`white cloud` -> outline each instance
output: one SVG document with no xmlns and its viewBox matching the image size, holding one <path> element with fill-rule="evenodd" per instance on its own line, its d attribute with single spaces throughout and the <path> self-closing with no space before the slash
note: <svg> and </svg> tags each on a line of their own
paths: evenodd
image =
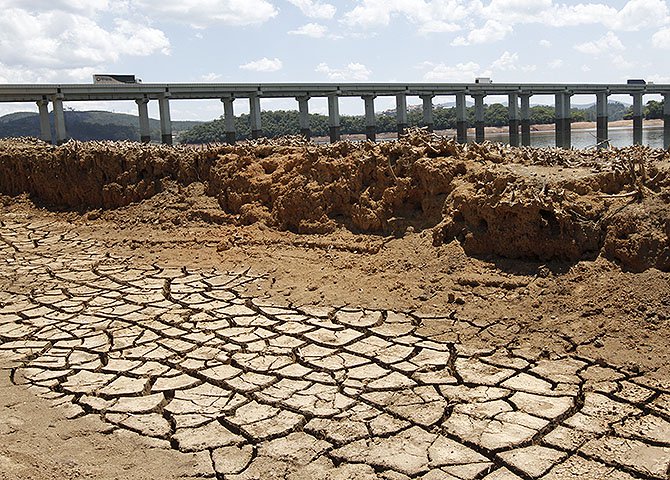
<svg viewBox="0 0 670 480">
<path fill-rule="evenodd" d="M 283 65 L 281 60 L 277 58 L 272 59 L 264 58 L 244 64 L 239 66 L 240 69 L 258 72 L 273 72 L 278 71 L 282 69 Z"/>
<path fill-rule="evenodd" d="M 608 20 L 609 27 L 618 30 L 634 31 L 653 26 L 658 26 L 666 23 L 670 12 L 664 0 L 630 0 L 613 18 Z"/>
<path fill-rule="evenodd" d="M 463 28 L 457 23 L 453 23 L 445 21 L 439 20 L 428 20 L 421 22 L 418 32 L 422 34 L 436 33 L 440 33 L 453 32 L 461 30 Z"/>
<path fill-rule="evenodd" d="M 111 29 L 105 29 L 93 20 L 81 15 L 63 12 L 32 13 L 19 9 L 8 9 L 0 19 L 0 57 L 7 68 L 40 69 L 75 69 L 87 68 L 119 61 L 122 56 L 145 56 L 157 53 L 169 54 L 170 43 L 165 34 L 160 30 L 126 20 L 117 19 Z"/>
<path fill-rule="evenodd" d="M 471 30 L 467 36 L 459 36 L 450 44 L 453 46 L 461 46 L 477 44 L 491 43 L 502 40 L 513 30 L 511 26 L 503 24 L 495 20 L 488 20 L 483 27 Z"/>
<path fill-rule="evenodd" d="M 486 18 L 498 21 L 511 27 L 518 24 L 530 24 L 535 23 L 558 28 L 600 24 L 611 30 L 618 31 L 637 31 L 645 28 L 667 24 L 670 20 L 670 12 L 665 0 L 630 0 L 619 10 L 604 3 L 581 3 L 570 5 L 563 3 L 555 3 L 551 0 L 492 0 L 489 4 L 481 9 L 482 18 Z M 542 46 L 550 46 L 549 43 Z"/>
<path fill-rule="evenodd" d="M 651 39 L 652 44 L 655 48 L 664 49 L 670 49 L 670 26 L 665 28 L 661 29 L 654 33 Z"/>
<path fill-rule="evenodd" d="M 616 16 L 617 12 L 615 8 L 600 4 L 585 4 L 569 5 L 562 4 L 554 5 L 545 11 L 535 19 L 528 19 L 525 23 L 538 23 L 554 27 L 560 27 L 575 26 L 593 24 L 601 24 Z"/>
<path fill-rule="evenodd" d="M 611 65 L 620 70 L 626 70 L 632 68 L 634 64 L 625 58 L 620 52 L 624 51 L 625 47 L 618 37 L 611 31 L 596 41 L 575 45 L 574 49 L 585 54 L 597 56 L 604 56 L 608 58 Z"/>
<path fill-rule="evenodd" d="M 559 3 L 552 0 L 491 0 L 485 5 L 482 0 L 467 1 L 463 0 L 355 0 L 354 6 L 343 15 L 342 22 L 349 27 L 372 30 L 387 27 L 397 18 L 417 25 L 417 33 L 422 34 L 453 32 L 466 29 L 469 33 L 460 35 L 450 42 L 452 46 L 460 46 L 490 43 L 502 40 L 514 31 L 515 26 L 521 24 L 537 24 L 557 28 L 591 25 L 601 25 L 612 31 L 636 31 L 670 23 L 670 12 L 665 0 L 629 0 L 619 9 L 606 3 Z M 551 42 L 542 39 L 540 46 L 551 47 Z"/>
<path fill-rule="evenodd" d="M 425 62 L 417 67 L 426 70 L 423 76 L 424 80 L 428 81 L 451 82 L 473 82 L 475 78 L 480 76 L 491 77 L 491 70 L 482 70 L 479 64 L 474 62 L 460 63 L 453 65 L 448 65 L 444 63 L 437 64 L 430 62 Z"/>
<path fill-rule="evenodd" d="M 518 53 L 512 53 L 505 51 L 501 56 L 501 57 L 494 61 L 491 66 L 493 70 L 500 70 L 504 71 L 509 70 L 516 70 L 519 59 Z"/>
<path fill-rule="evenodd" d="M 648 76 L 647 75 L 646 79 L 648 82 L 661 83 L 670 83 L 670 76 L 656 74 L 652 74 Z"/>
<path fill-rule="evenodd" d="M 343 68 L 338 69 L 336 68 L 331 68 L 327 63 L 320 63 L 315 69 L 316 72 L 325 74 L 329 80 L 338 81 L 367 81 L 372 73 L 365 65 L 359 63 L 350 63 Z"/>
<path fill-rule="evenodd" d="M 311 18 L 324 19 L 330 19 L 336 14 L 336 7 L 331 4 L 321 2 L 313 0 L 287 0 L 292 4 L 299 8 L 304 15 Z"/>
<path fill-rule="evenodd" d="M 553 44 L 549 41 L 545 39 L 539 41 L 539 45 L 545 48 L 550 48 L 552 45 Z"/>
<path fill-rule="evenodd" d="M 223 75 L 211 72 L 201 76 L 201 80 L 205 82 L 216 82 L 222 78 L 222 76 Z"/>
<path fill-rule="evenodd" d="M 592 55 L 600 55 L 604 53 L 610 54 L 614 51 L 623 51 L 625 48 L 621 41 L 612 31 L 606 33 L 607 34 L 595 41 L 580 44 L 573 46 L 576 50 L 582 53 Z"/>
<path fill-rule="evenodd" d="M 101 71 L 101 66 L 95 66 L 76 68 L 58 68 L 11 66 L 4 64 L 0 62 L 0 83 L 87 83 L 91 81 L 92 75 Z"/>
<path fill-rule="evenodd" d="M 39 12 L 56 11 L 63 11 L 73 13 L 84 13 L 90 15 L 96 12 L 110 10 L 110 0 L 52 0 L 48 1 L 40 0 L 0 0 L 0 8 L 5 9 L 14 8 L 18 8 L 35 13 Z M 115 2 L 115 10 L 119 5 Z"/>
<path fill-rule="evenodd" d="M 547 63 L 548 68 L 553 69 L 559 69 L 564 66 L 564 61 L 561 59 L 555 59 Z"/>
<path fill-rule="evenodd" d="M 552 7 L 552 0 L 492 0 L 487 6 L 482 8 L 483 17 L 488 18 L 502 20 L 509 24 L 520 23 L 525 23 L 540 16 L 543 12 Z"/>
<path fill-rule="evenodd" d="M 209 0 L 205 1 L 199 0 L 134 0 L 133 7 L 143 9 L 148 16 L 164 18 L 189 25 L 198 28 L 205 28 L 210 26 L 221 25 L 244 26 L 248 25 L 261 24 L 277 16 L 279 11 L 268 0 Z"/>
<path fill-rule="evenodd" d="M 610 61 L 613 66 L 617 68 L 622 70 L 626 70 L 634 67 L 635 63 L 628 60 L 619 54 L 611 55 Z"/>
<path fill-rule="evenodd" d="M 344 14 L 343 22 L 350 27 L 369 29 L 377 27 L 387 27 L 393 18 L 402 17 L 413 24 L 418 25 L 418 32 L 422 34 L 444 32 L 453 32 L 461 29 L 463 24 L 472 13 L 481 7 L 481 1 L 449 0 L 358 0 L 358 5 Z"/>
<path fill-rule="evenodd" d="M 320 38 L 324 37 L 328 30 L 326 26 L 320 24 L 314 23 L 309 23 L 287 33 L 294 35 L 302 35 L 314 38 Z"/>
</svg>

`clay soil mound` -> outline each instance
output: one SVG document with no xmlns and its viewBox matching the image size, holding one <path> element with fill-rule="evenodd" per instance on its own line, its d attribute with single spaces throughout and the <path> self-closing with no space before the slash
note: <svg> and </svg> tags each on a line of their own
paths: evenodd
<svg viewBox="0 0 670 480">
<path fill-rule="evenodd" d="M 518 148 L 489 144 L 465 146 L 415 130 L 399 141 L 378 144 L 345 142 L 319 146 L 294 138 L 246 143 L 237 146 L 169 147 L 131 143 L 71 142 L 56 148 L 36 140 L 0 140 L 0 192 L 11 196 L 28 193 L 36 203 L 50 208 L 82 211 L 115 209 L 139 202 L 154 202 L 154 220 L 177 223 L 191 220 L 265 225 L 270 228 L 304 234 L 329 233 L 343 227 L 355 233 L 371 233 L 389 237 L 403 234 L 406 229 L 431 230 L 435 246 L 457 240 L 469 255 L 538 260 L 576 260 L 603 255 L 629 270 L 640 271 L 653 267 L 670 272 L 670 155 L 665 151 L 639 147 L 594 151 Z M 173 219 L 161 213 L 168 204 L 180 204 Z"/>
</svg>

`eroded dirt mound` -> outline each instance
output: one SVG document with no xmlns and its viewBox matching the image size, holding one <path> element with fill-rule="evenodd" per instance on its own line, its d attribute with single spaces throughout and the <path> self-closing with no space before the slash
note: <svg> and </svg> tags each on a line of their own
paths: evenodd
<svg viewBox="0 0 670 480">
<path fill-rule="evenodd" d="M 149 198 L 162 190 L 162 182 L 167 179 L 177 180 L 186 185 L 198 179 L 200 165 L 207 163 L 207 158 L 215 158 L 219 151 L 225 151 L 227 147 L 211 148 L 207 150 L 156 145 L 147 145 L 130 142 L 69 142 L 59 147 L 54 147 L 36 139 L 0 139 L 0 191 L 12 195 L 28 193 L 37 201 L 48 206 L 81 211 L 100 208 L 114 208 Z"/>
<path fill-rule="evenodd" d="M 273 228 L 307 234 L 331 232 L 343 226 L 354 232 L 400 234 L 407 228 L 432 230 L 435 245 L 458 240 L 468 254 L 515 258 L 575 260 L 603 253 L 631 270 L 640 271 L 652 267 L 670 271 L 670 157 L 667 152 L 640 147 L 594 151 L 518 148 L 489 144 L 465 146 L 415 130 L 398 142 L 353 144 L 345 142 L 319 146 L 293 138 L 245 143 L 237 146 L 177 147 L 149 146 L 131 143 L 71 142 L 57 148 L 32 140 L 0 141 L 0 191 L 14 196 L 25 192 L 42 204 L 76 210 L 116 208 L 153 197 L 151 206 L 184 205 L 174 223 L 191 220 L 250 224 L 259 222 Z M 162 208 L 152 221 L 171 221 Z M 218 205 L 200 200 L 204 197 L 218 200 Z M 188 202 L 194 191 L 199 201 Z"/>
</svg>

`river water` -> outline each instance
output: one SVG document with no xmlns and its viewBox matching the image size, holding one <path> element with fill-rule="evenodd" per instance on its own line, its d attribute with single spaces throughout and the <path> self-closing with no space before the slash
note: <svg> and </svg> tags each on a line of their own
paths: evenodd
<svg viewBox="0 0 670 480">
<path fill-rule="evenodd" d="M 615 147 L 621 147 L 633 145 L 633 131 L 632 127 L 610 127 L 608 132 L 611 145 Z M 592 147 L 596 144 L 596 129 L 581 129 L 571 131 L 572 147 L 577 149 Z M 643 144 L 656 148 L 663 148 L 663 126 L 652 126 L 643 128 Z M 555 132 L 551 131 L 535 131 L 531 133 L 531 146 L 538 147 L 548 147 L 555 146 Z M 509 138 L 507 133 L 494 133 L 486 135 L 486 139 L 493 142 L 508 143 Z M 469 140 L 473 140 L 472 135 L 469 135 Z"/>
</svg>

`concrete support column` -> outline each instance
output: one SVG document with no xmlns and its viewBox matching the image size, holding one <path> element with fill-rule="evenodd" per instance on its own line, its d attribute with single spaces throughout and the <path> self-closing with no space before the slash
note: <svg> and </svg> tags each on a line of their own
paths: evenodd
<svg viewBox="0 0 670 480">
<path fill-rule="evenodd" d="M 300 134 L 308 140 L 312 139 L 311 138 L 311 132 L 309 114 L 309 109 L 308 102 L 310 97 L 306 96 L 302 97 L 297 98 L 299 110 L 299 116 Z"/>
<path fill-rule="evenodd" d="M 663 118 L 664 122 L 664 134 L 663 132 L 664 140 L 664 147 L 666 150 L 670 148 L 670 92 L 663 94 L 664 102 Z"/>
<path fill-rule="evenodd" d="M 421 95 L 420 97 L 423 103 L 423 121 L 424 125 L 428 130 L 429 132 L 433 132 L 434 130 L 433 105 L 432 104 L 433 95 Z"/>
<path fill-rule="evenodd" d="M 257 139 L 262 136 L 261 117 L 261 113 L 260 98 L 256 95 L 254 95 L 249 98 L 250 112 L 250 117 L 251 139 Z"/>
<path fill-rule="evenodd" d="M 514 93 L 508 95 L 509 139 L 509 144 L 512 146 L 519 146 L 519 111 L 518 94 Z"/>
<path fill-rule="evenodd" d="M 161 133 L 161 143 L 167 145 L 172 145 L 172 127 L 170 114 L 169 97 L 170 97 L 169 93 L 164 93 L 159 99 L 159 110 Z"/>
<path fill-rule="evenodd" d="M 569 149 L 571 146 L 571 128 L 570 97 L 570 93 L 559 93 L 555 95 L 555 126 L 556 146 Z"/>
<path fill-rule="evenodd" d="M 140 137 L 140 142 L 145 143 L 149 143 L 151 139 L 150 132 L 150 126 L 148 110 L 148 98 L 142 98 L 134 100 L 138 106 L 139 125 Z"/>
<path fill-rule="evenodd" d="M 52 98 L 54 119 L 56 139 L 55 137 L 55 144 L 59 145 L 63 143 L 67 140 L 67 135 L 65 123 L 63 104 L 63 97 L 60 93 Z"/>
<path fill-rule="evenodd" d="M 634 145 L 642 145 L 643 125 L 643 112 L 642 97 L 642 93 L 636 93 L 632 94 L 633 100 L 633 141 Z"/>
<path fill-rule="evenodd" d="M 373 142 L 376 141 L 376 122 L 374 106 L 374 100 L 375 96 L 371 95 L 367 95 L 362 97 L 364 101 L 365 107 L 365 117 L 366 139 Z"/>
<path fill-rule="evenodd" d="M 407 114 L 407 109 L 406 94 L 402 93 L 396 95 L 396 112 L 397 124 L 398 138 L 405 133 L 408 125 Z"/>
<path fill-rule="evenodd" d="M 520 113 L 521 119 L 521 144 L 524 146 L 531 146 L 531 131 L 530 108 L 530 94 L 520 94 L 521 102 L 521 109 Z"/>
<path fill-rule="evenodd" d="M 473 95 L 475 103 L 475 140 L 478 144 L 484 142 L 485 138 L 484 108 L 484 95 Z"/>
<path fill-rule="evenodd" d="M 456 93 L 456 117 L 457 143 L 467 143 L 467 127 L 468 129 L 467 121 L 466 100 L 465 93 Z"/>
<path fill-rule="evenodd" d="M 236 132 L 234 110 L 234 96 L 220 98 L 223 104 L 224 114 L 224 122 L 225 142 L 231 145 L 235 144 L 236 140 Z"/>
<path fill-rule="evenodd" d="M 53 140 L 52 138 L 50 122 L 48 108 L 48 100 L 45 99 L 37 101 L 37 105 L 39 110 L 40 124 L 40 139 L 51 144 Z"/>
<path fill-rule="evenodd" d="M 597 117 L 596 119 L 597 129 L 596 138 L 597 148 L 605 148 L 605 142 L 609 139 L 608 130 L 608 92 L 598 92 L 596 95 L 596 113 Z"/>
<path fill-rule="evenodd" d="M 330 142 L 333 143 L 339 141 L 341 137 L 340 132 L 339 97 L 335 94 L 328 96 L 329 125 L 329 130 Z"/>
</svg>

